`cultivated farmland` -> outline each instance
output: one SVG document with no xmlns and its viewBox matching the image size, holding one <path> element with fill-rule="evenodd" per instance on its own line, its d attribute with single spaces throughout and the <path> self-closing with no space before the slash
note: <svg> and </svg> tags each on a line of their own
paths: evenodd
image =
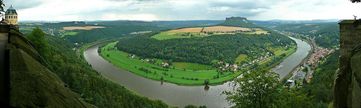
<svg viewBox="0 0 361 108">
<path fill-rule="evenodd" d="M 231 35 L 239 33 L 246 34 L 252 34 L 256 35 L 269 34 L 268 31 L 266 31 L 260 28 L 246 28 L 242 27 L 224 26 L 212 26 L 208 27 L 202 27 L 186 28 L 182 28 L 173 30 L 165 31 L 151 37 L 159 40 L 175 39 L 184 38 L 203 37 L 205 37 L 215 35 L 231 34 Z"/>
</svg>

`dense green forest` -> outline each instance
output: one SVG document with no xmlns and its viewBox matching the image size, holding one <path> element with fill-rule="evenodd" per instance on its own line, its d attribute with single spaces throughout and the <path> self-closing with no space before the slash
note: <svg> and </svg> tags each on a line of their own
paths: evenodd
<svg viewBox="0 0 361 108">
<path fill-rule="evenodd" d="M 301 34 L 307 37 L 314 38 L 316 42 L 319 46 L 327 48 L 331 48 L 338 47 L 339 43 L 339 25 L 335 22 L 326 22 L 322 23 L 270 23 L 262 25 L 276 30 L 289 32 Z"/>
<path fill-rule="evenodd" d="M 195 26 L 205 26 L 214 25 L 218 24 L 222 22 L 222 20 L 216 21 L 199 20 L 201 21 L 156 21 L 152 22 L 136 21 L 110 21 L 78 22 L 68 22 L 46 23 L 24 23 L 20 25 L 21 29 L 21 32 L 26 33 L 30 33 L 33 28 L 38 27 L 42 28 L 46 33 L 61 37 L 66 40 L 72 43 L 88 43 L 96 41 L 114 38 L 120 37 L 128 34 L 133 32 L 146 31 L 157 31 L 184 27 Z M 76 30 L 64 31 L 62 27 L 68 27 L 71 26 L 101 26 L 106 28 L 104 28 L 89 30 Z M 71 32 L 73 33 L 66 33 Z"/>
<path fill-rule="evenodd" d="M 45 35 L 40 29 L 36 28 L 34 31 L 29 34 L 27 34 L 27 38 L 34 44 L 36 49 L 38 50 L 45 60 L 49 69 L 60 77 L 67 85 L 70 89 L 79 94 L 85 101 L 97 106 L 98 107 L 105 107 L 110 108 L 114 107 L 119 108 L 167 108 L 168 106 L 164 103 L 160 101 L 154 101 L 149 99 L 145 97 L 141 97 L 123 87 L 108 80 L 104 78 L 98 73 L 91 68 L 85 61 L 77 56 L 73 50 L 71 50 L 74 46 L 68 42 L 61 39 L 61 38 L 53 36 Z"/>
<path fill-rule="evenodd" d="M 120 50 L 140 56 L 146 58 L 156 58 L 178 62 L 188 62 L 204 64 L 211 64 L 213 60 L 224 61 L 230 63 L 234 63 L 236 58 L 241 54 L 249 55 L 250 56 L 255 57 L 259 56 L 264 53 L 269 52 L 270 47 L 282 47 L 289 46 L 294 43 L 292 40 L 280 34 L 272 32 L 271 34 L 261 35 L 249 35 L 245 34 L 227 35 L 228 34 L 222 35 L 212 36 L 201 38 L 192 38 L 176 39 L 162 40 L 162 41 L 151 38 L 149 38 L 156 33 L 152 33 L 125 38 L 120 39 L 116 47 Z"/>
</svg>

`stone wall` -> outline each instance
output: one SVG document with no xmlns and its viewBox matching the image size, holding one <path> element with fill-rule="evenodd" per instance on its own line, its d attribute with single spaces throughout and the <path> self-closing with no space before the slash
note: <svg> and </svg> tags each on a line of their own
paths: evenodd
<svg viewBox="0 0 361 108">
<path fill-rule="evenodd" d="M 356 49 L 358 49 L 357 47 L 361 45 L 361 20 L 344 20 L 339 23 L 340 25 L 340 59 L 339 64 L 340 62 L 339 69 L 340 67 L 335 83 L 335 87 L 334 92 L 335 100 L 334 104 L 336 108 L 347 108 L 345 107 L 354 108 L 360 108 L 361 106 L 360 107 L 361 100 L 359 100 L 361 97 L 360 84 L 361 83 L 356 80 L 361 78 L 360 74 L 361 70 L 358 70 L 361 68 L 355 68 L 357 67 L 361 67 L 361 65 L 359 66 L 357 65 L 361 64 L 361 60 L 357 62 L 357 59 L 360 59 L 358 55 L 359 54 L 361 55 Z"/>
</svg>

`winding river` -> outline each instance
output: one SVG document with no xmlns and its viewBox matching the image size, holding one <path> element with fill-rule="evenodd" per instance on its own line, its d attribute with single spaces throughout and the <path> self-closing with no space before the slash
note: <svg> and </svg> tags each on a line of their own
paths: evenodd
<svg viewBox="0 0 361 108">
<path fill-rule="evenodd" d="M 97 52 L 99 45 L 96 45 L 89 48 L 84 52 L 84 56 L 87 62 L 92 65 L 93 68 L 107 78 L 135 92 L 140 95 L 148 97 L 152 99 L 157 99 L 162 101 L 170 105 L 175 106 L 183 107 L 190 104 L 195 105 L 205 105 L 209 108 L 219 108 L 228 107 L 231 105 L 225 100 L 226 96 L 221 93 L 226 90 L 231 90 L 234 88 L 231 86 L 232 82 L 228 82 L 221 85 L 211 86 L 209 90 L 207 91 L 204 90 L 204 86 L 181 86 L 169 83 L 165 83 L 161 84 L 161 82 L 148 79 L 136 75 L 126 71 L 127 70 L 120 69 L 114 66 L 101 57 Z M 289 73 L 302 62 L 304 58 L 306 58 L 311 48 L 309 44 L 301 40 L 295 38 L 289 37 L 297 43 L 297 51 L 293 54 L 284 60 L 280 65 L 272 70 L 279 74 L 281 78 L 286 76 Z"/>
</svg>

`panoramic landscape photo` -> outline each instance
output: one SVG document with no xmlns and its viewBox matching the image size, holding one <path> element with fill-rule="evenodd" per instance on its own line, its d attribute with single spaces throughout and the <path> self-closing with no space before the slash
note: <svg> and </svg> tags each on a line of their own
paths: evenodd
<svg viewBox="0 0 361 108">
<path fill-rule="evenodd" d="M 295 0 L 181 0 L 28 0 L 0 0 L 1 21 L 0 26 L 0 66 L 1 72 L 0 89 L 1 105 L 6 107 L 35 108 L 41 107 L 79 108 L 88 107 L 111 108 L 361 108 L 361 31 L 361 14 L 359 0 L 337 0 L 333 1 L 315 0 L 311 1 Z"/>
</svg>

